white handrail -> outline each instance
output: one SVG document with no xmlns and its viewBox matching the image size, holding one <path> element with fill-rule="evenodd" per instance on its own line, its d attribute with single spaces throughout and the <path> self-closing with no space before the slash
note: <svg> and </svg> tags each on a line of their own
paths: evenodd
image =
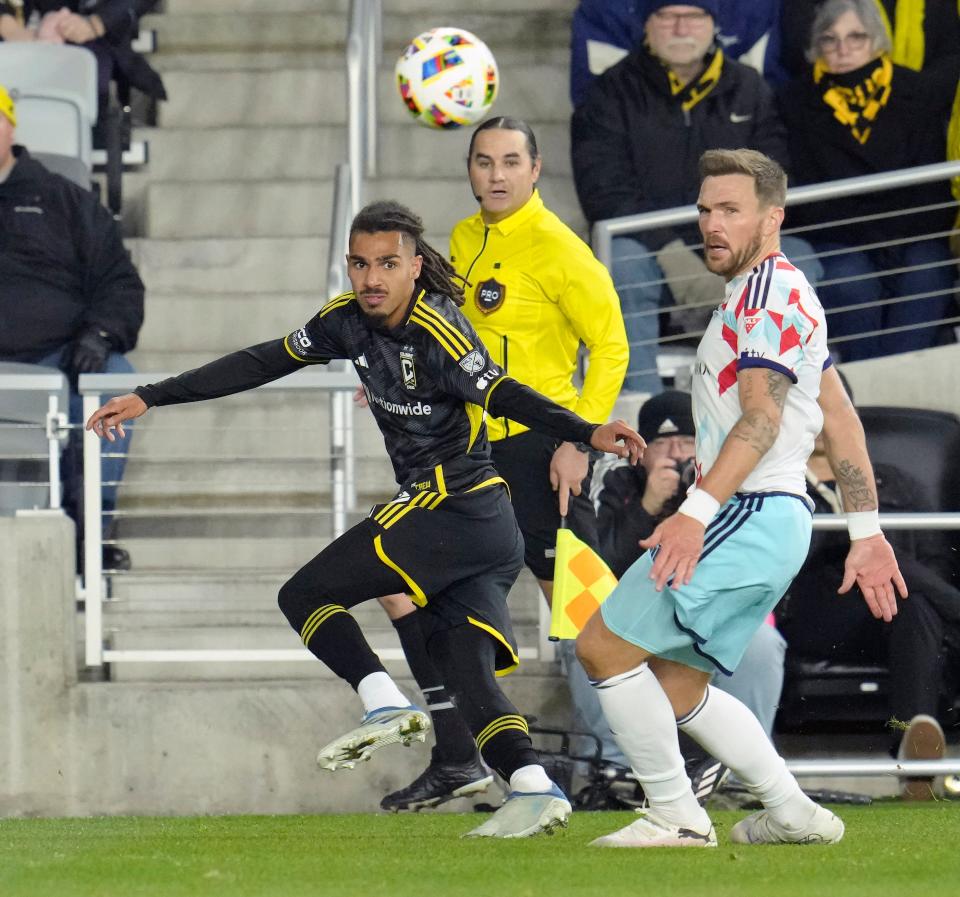
<svg viewBox="0 0 960 897">
<path fill-rule="evenodd" d="M 93 432 L 83 431 L 84 483 L 84 588 L 85 610 L 85 658 L 87 666 L 101 666 L 105 661 L 102 627 L 102 605 L 104 598 L 102 555 L 101 441 Z M 170 374 L 134 373 L 130 374 L 84 374 L 79 377 L 78 389 L 82 397 L 84 422 L 98 408 L 104 396 L 116 395 L 132 391 L 136 386 L 165 379 Z M 331 398 L 335 400 L 338 393 L 348 400 L 359 383 L 354 369 L 323 370 L 308 368 L 258 388 L 264 390 L 311 390 L 322 389 L 333 392 Z M 334 503 L 334 537 L 344 532 L 346 519 L 345 494 L 342 488 L 332 496 Z M 335 426 L 331 430 L 331 458 L 335 479 L 344 480 L 344 453 L 333 445 Z M 255 652 L 249 659 L 258 659 Z"/>
<path fill-rule="evenodd" d="M 794 205 L 863 194 L 881 190 L 904 187 L 948 179 L 960 175 L 960 162 L 945 162 L 843 179 L 788 189 L 787 194 L 787 207 Z M 693 223 L 699 218 L 696 205 L 678 207 L 597 221 L 593 226 L 593 249 L 598 259 L 610 269 L 612 262 L 612 238 L 657 228 Z"/>
</svg>

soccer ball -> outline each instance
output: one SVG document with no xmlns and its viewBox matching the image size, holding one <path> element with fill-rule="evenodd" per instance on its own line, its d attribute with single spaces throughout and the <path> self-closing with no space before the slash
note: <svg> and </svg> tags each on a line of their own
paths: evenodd
<svg viewBox="0 0 960 897">
<path fill-rule="evenodd" d="M 443 27 L 432 29 L 417 36 L 404 51 L 398 61 L 395 70 L 398 90 L 405 104 L 418 123 L 431 128 L 450 129 L 477 123 L 488 113 L 498 93 L 499 75 L 495 59 L 487 46 L 472 33 L 459 28 Z"/>
</svg>

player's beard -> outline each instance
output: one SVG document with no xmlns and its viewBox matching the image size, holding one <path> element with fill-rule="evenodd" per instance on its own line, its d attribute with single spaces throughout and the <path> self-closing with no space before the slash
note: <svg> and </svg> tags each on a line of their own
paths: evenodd
<svg viewBox="0 0 960 897">
<path fill-rule="evenodd" d="M 762 226 L 759 225 L 748 245 L 738 252 L 731 252 L 726 263 L 718 266 L 712 265 L 709 256 L 705 256 L 705 264 L 712 273 L 722 276 L 728 280 L 742 271 L 761 251 L 764 240 L 762 233 Z"/>
</svg>

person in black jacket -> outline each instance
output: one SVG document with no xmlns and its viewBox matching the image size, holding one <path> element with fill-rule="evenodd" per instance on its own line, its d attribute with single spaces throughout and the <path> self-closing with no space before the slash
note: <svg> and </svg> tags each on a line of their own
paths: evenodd
<svg viewBox="0 0 960 897">
<path fill-rule="evenodd" d="M 944 754 L 944 736 L 937 719 L 946 705 L 952 703 L 960 686 L 960 591 L 952 583 L 951 557 L 941 532 L 930 530 L 892 530 L 889 535 L 911 594 L 890 626 L 880 626 L 860 602 L 836 595 L 836 577 L 842 574 L 847 547 L 845 533 L 820 530 L 813 532 L 808 558 L 790 587 L 780 622 L 792 653 L 811 660 L 828 659 L 834 663 L 879 664 L 889 668 L 891 718 L 896 721 L 890 751 L 906 759 L 940 759 Z M 895 513 L 934 511 L 919 497 L 923 491 L 906 471 L 890 464 L 877 464 L 874 471 L 880 512 Z M 808 495 L 815 504 L 815 513 L 842 513 L 836 479 L 827 459 L 822 436 L 818 438 L 807 468 Z M 932 779 L 904 780 L 901 793 L 907 800 L 927 800 L 933 798 Z M 921 731 L 926 748 L 919 752 L 911 741 Z"/>
<path fill-rule="evenodd" d="M 0 360 L 38 364 L 63 370 L 71 383 L 70 421 L 82 420 L 81 400 L 76 391 L 78 374 L 102 372 L 120 373 L 134 370 L 122 354 L 134 348 L 143 319 L 144 286 L 122 242 L 119 227 L 94 194 L 47 170 L 21 146 L 14 145 L 15 107 L 6 90 L 0 85 L 0 321 Z M 63 462 L 64 506 L 82 530 L 82 472 L 80 438 L 72 435 Z M 104 488 L 103 511 L 113 511 L 125 457 L 104 459 L 103 472 Z M 110 545 L 103 552 L 106 569 L 129 566 L 127 552 Z M 129 447 L 129 436 L 118 448 L 124 455 Z"/>
<path fill-rule="evenodd" d="M 749 148 L 759 150 L 789 168 L 786 132 L 776 111 L 773 94 L 755 70 L 728 58 L 715 42 L 717 1 L 681 5 L 652 1 L 637 4 L 645 23 L 643 44 L 591 83 L 584 102 L 575 109 L 571 125 L 573 173 L 581 207 L 590 222 L 695 203 L 699 188 L 698 160 L 705 150 L 719 148 Z M 723 280 L 709 272 L 694 245 L 701 242 L 695 226 L 680 229 L 662 228 L 613 239 L 613 277 L 619 293 L 632 354 L 624 389 L 657 394 L 663 387 L 656 373 L 656 343 L 659 333 L 658 315 L 664 278 L 677 305 L 689 310 L 678 319 L 688 330 L 701 327 L 723 295 Z M 783 248 L 813 282 L 819 278 L 819 268 L 804 261 L 810 247 L 798 238 L 785 238 Z"/>
<path fill-rule="evenodd" d="M 788 131 L 795 177 L 799 183 L 816 183 L 941 162 L 947 157 L 944 124 L 957 88 L 957 68 L 942 65 L 918 72 L 892 62 L 890 39 L 873 0 L 827 0 L 817 12 L 808 50 L 809 66 L 805 74 L 784 87 L 779 102 Z M 956 271 L 944 234 L 950 230 L 955 213 L 948 183 L 940 181 L 797 207 L 792 220 L 811 226 L 854 217 L 852 223 L 810 231 L 810 241 L 821 255 L 826 280 L 817 290 L 828 316 L 835 354 L 848 361 L 923 349 L 938 343 L 939 322 L 949 316 Z M 933 207 L 923 212 L 911 211 L 924 206 Z"/>
<path fill-rule="evenodd" d="M 99 109 L 106 110 L 110 81 L 119 74 L 134 87 L 153 99 L 166 99 L 166 93 L 160 76 L 130 44 L 136 34 L 139 17 L 156 5 L 157 0 L 21 0 L 0 0 L 0 41 L 35 41 L 73 44 L 87 47 L 97 57 Z"/>
</svg>

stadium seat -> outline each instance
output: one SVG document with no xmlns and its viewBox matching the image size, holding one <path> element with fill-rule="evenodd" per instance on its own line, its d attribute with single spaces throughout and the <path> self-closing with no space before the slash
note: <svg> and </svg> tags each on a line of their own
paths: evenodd
<svg viewBox="0 0 960 897">
<path fill-rule="evenodd" d="M 69 393 L 66 377 L 55 369 L 38 365 L 0 362 L 0 515 L 12 515 L 19 509 L 50 506 L 49 439 L 47 435 L 47 421 L 50 395 L 56 395 L 58 412 L 66 415 L 68 411 Z M 39 376 L 51 381 L 51 389 L 19 389 L 16 380 Z M 63 429 L 60 441 L 61 449 L 65 443 L 68 431 Z"/>
<path fill-rule="evenodd" d="M 96 57 L 89 51 L 77 46 L 40 43 L 0 42 L 0 81 L 11 93 L 17 105 L 18 120 L 17 141 L 34 153 L 80 160 L 87 172 L 87 187 L 92 169 L 92 130 L 98 114 Z"/>
<path fill-rule="evenodd" d="M 940 512 L 956 512 L 960 510 L 960 419 L 952 413 L 924 409 L 877 406 L 858 408 L 866 433 L 871 458 L 874 463 L 897 466 L 909 473 L 919 486 L 918 504 Z M 777 724 L 780 729 L 798 728 L 807 722 L 852 722 L 886 720 L 889 716 L 888 697 L 889 672 L 884 666 L 835 663 L 828 658 L 797 656 L 788 650 L 783 694 Z M 943 534 L 944 550 L 949 556 L 958 557 L 960 544 L 960 531 L 948 531 Z M 953 574 L 953 584 L 960 582 L 960 562 L 956 562 Z M 953 695 L 954 706 L 960 695 Z"/>
</svg>

